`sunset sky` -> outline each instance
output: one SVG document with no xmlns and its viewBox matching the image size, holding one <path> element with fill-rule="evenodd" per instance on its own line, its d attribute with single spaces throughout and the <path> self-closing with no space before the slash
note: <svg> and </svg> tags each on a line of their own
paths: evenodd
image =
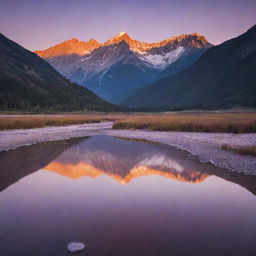
<svg viewBox="0 0 256 256">
<path fill-rule="evenodd" d="M 197 32 L 204 35 L 212 44 L 217 44 L 243 33 L 256 23 L 255 12 L 256 14 L 256 0 L 214 0 L 210 1 L 204 0 L 0 0 L 0 32 L 30 50 L 45 49 L 58 43 L 75 37 L 81 40 L 88 40 L 94 37 L 98 42 L 103 42 L 121 31 L 127 31 L 131 37 L 141 41 L 150 42 L 159 41 L 174 35 Z"/>
</svg>

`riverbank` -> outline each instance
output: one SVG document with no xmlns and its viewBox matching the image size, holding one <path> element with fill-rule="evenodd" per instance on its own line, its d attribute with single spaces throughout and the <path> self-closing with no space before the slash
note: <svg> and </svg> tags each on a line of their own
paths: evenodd
<svg viewBox="0 0 256 256">
<path fill-rule="evenodd" d="M 30 129 L 23 129 L 8 131 L 0 131 L 0 151 L 14 149 L 22 146 L 35 144 L 35 143 L 41 142 L 62 140 L 77 137 L 82 137 L 98 135 L 107 135 L 125 138 L 147 140 L 167 144 L 189 152 L 193 155 L 198 157 L 201 162 L 209 162 L 217 166 L 241 173 L 253 174 L 256 175 L 256 156 L 243 155 L 230 151 L 222 149 L 223 144 L 233 147 L 250 146 L 256 145 L 256 133 L 246 134 L 218 133 L 175 132 L 163 132 L 155 131 L 133 130 L 112 130 L 113 122 L 106 122 L 104 123 L 86 124 L 61 127 L 49 127 Z"/>
<path fill-rule="evenodd" d="M 94 135 L 101 134 L 104 130 L 112 128 L 112 122 L 105 122 L 103 123 L 84 124 L 78 125 L 72 125 L 61 127 L 48 127 L 29 129 L 21 129 L 5 131 L 0 131 L 0 151 L 5 151 L 18 148 L 18 147 L 30 145 L 40 142 L 55 141 L 62 140 L 79 137 L 93 136 Z"/>
</svg>

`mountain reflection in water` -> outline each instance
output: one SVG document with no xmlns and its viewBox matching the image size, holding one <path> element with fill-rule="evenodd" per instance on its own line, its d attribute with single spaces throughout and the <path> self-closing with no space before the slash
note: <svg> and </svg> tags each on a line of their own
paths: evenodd
<svg viewBox="0 0 256 256">
<path fill-rule="evenodd" d="M 98 178 L 101 175 L 105 175 L 123 184 L 127 184 L 135 178 L 151 175 L 156 175 L 184 182 L 195 183 L 199 183 L 203 181 L 210 175 L 214 175 L 226 180 L 236 183 L 244 187 L 256 196 L 256 176 L 251 176 L 228 171 L 224 169 L 218 168 L 210 164 L 205 164 L 201 163 L 195 158 L 185 152 L 176 149 L 167 145 L 136 140 L 124 139 L 107 136 L 95 136 L 84 138 L 77 138 L 63 141 L 39 143 L 35 145 L 21 147 L 15 150 L 0 152 L 0 164 L 1 168 L 0 177 L 0 192 L 15 183 L 20 179 L 41 169 L 53 172 L 72 179 L 78 179 L 82 177 Z"/>
<path fill-rule="evenodd" d="M 92 178 L 96 178 L 100 175 L 104 174 L 125 185 L 135 178 L 150 175 L 159 175 L 168 178 L 186 182 L 196 183 L 201 182 L 209 176 L 199 171 L 199 166 L 194 163 L 188 158 L 184 158 L 184 153 L 176 150 L 170 150 L 170 147 L 158 144 L 146 143 L 139 143 L 135 141 L 122 140 L 106 136 L 95 136 L 70 147 L 43 169 L 54 172 L 73 179 L 77 179 L 84 176 Z"/>
</svg>

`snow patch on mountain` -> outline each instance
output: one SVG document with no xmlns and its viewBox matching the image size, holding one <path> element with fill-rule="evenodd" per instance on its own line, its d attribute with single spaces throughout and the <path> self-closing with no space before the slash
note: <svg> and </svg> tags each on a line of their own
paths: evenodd
<svg viewBox="0 0 256 256">
<path fill-rule="evenodd" d="M 184 169 L 179 163 L 172 159 L 170 159 L 167 157 L 161 154 L 156 154 L 148 158 L 144 159 L 137 164 L 136 166 L 164 166 L 172 170 L 174 170 L 178 172 L 183 172 L 184 170 Z"/>
<path fill-rule="evenodd" d="M 156 68 L 159 69 L 163 69 L 175 61 L 184 53 L 185 49 L 185 48 L 181 46 L 177 48 L 176 49 L 166 53 L 160 54 L 149 54 L 147 53 L 139 56 L 140 59 L 151 64 Z"/>
<path fill-rule="evenodd" d="M 124 32 L 120 32 L 117 36 L 122 36 L 126 34 L 128 32 L 122 31 Z"/>
</svg>

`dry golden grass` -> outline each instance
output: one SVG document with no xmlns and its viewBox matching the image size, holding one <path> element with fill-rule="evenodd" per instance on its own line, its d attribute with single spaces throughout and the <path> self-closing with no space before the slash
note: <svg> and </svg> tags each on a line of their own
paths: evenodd
<svg viewBox="0 0 256 256">
<path fill-rule="evenodd" d="M 0 130 L 9 129 L 15 129 L 36 128 L 48 126 L 64 126 L 68 125 L 75 124 L 94 123 L 104 121 L 114 121 L 124 117 L 121 115 L 96 115 L 98 114 L 93 115 L 87 114 L 89 115 L 26 115 L 16 116 L 0 117 Z"/>
<path fill-rule="evenodd" d="M 222 149 L 226 150 L 230 150 L 240 154 L 251 155 L 252 155 L 256 156 L 256 146 L 248 146 L 238 147 L 234 147 L 224 144 L 222 145 Z"/>
<path fill-rule="evenodd" d="M 142 129 L 154 131 L 178 131 L 201 132 L 222 132 L 245 133 L 256 132 L 256 113 L 236 113 L 232 114 L 228 113 L 218 114 L 172 114 L 150 113 L 137 113 L 135 114 L 83 114 L 51 115 L 32 115 L 0 116 L 0 130 L 9 129 L 13 129 L 32 128 L 50 126 L 62 126 L 74 124 L 93 123 L 105 121 L 114 121 L 113 129 Z"/>
<path fill-rule="evenodd" d="M 115 121 L 113 128 L 116 129 L 142 129 L 154 131 L 176 131 L 199 132 L 216 132 L 239 133 L 249 133 L 256 132 L 256 114 L 244 114 L 240 113 L 230 114 L 224 113 L 226 114 L 173 114 L 159 115 L 155 114 L 149 115 L 136 115 L 128 117 L 127 118 Z"/>
</svg>

